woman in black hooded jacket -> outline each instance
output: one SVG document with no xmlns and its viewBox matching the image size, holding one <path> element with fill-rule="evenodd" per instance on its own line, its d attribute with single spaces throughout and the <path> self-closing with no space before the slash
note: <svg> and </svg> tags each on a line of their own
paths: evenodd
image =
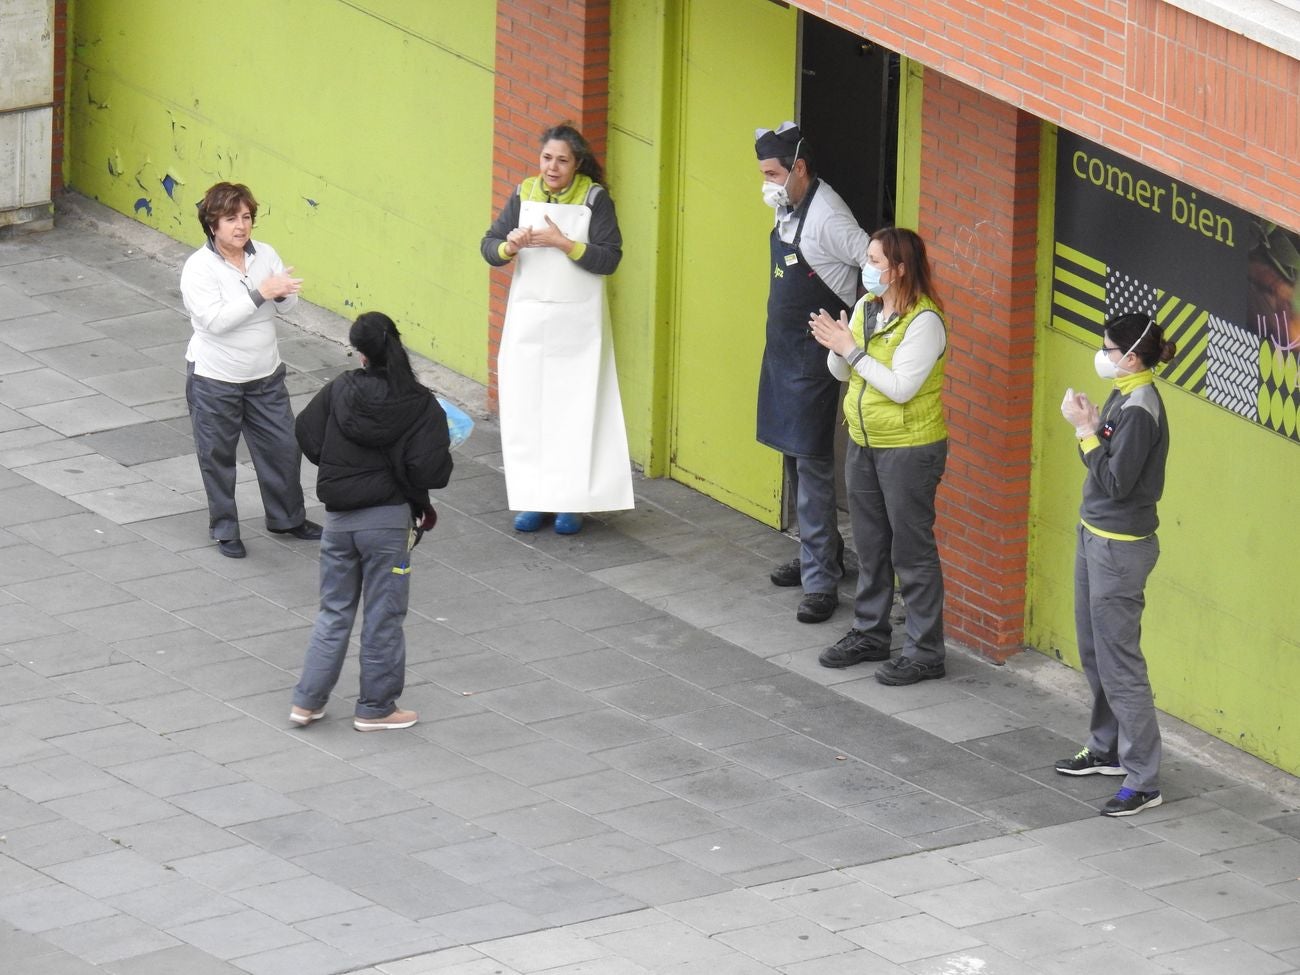
<svg viewBox="0 0 1300 975">
<path fill-rule="evenodd" d="M 416 379 L 393 320 L 378 311 L 361 314 L 351 326 L 349 341 L 360 355 L 363 368 L 345 373 L 324 386 L 297 418 L 294 429 L 303 454 L 318 467 L 317 496 L 326 509 L 320 559 L 320 607 L 308 646 L 302 676 L 294 692 L 290 720 L 303 727 L 324 716 L 324 706 L 339 677 L 359 602 L 364 597 L 360 663 L 360 693 L 355 708 L 354 727 L 361 732 L 411 727 L 419 716 L 396 705 L 406 678 L 403 624 L 409 601 L 410 552 L 419 530 L 431 528 L 434 518 L 428 489 L 447 485 L 453 466 L 446 416 L 433 394 Z"/>
</svg>

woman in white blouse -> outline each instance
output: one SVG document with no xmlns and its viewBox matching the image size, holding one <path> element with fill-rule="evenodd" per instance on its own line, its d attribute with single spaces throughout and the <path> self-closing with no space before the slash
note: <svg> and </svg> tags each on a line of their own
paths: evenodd
<svg viewBox="0 0 1300 975">
<path fill-rule="evenodd" d="M 198 217 L 208 242 L 185 262 L 181 276 L 181 292 L 194 332 L 187 350 L 187 398 L 198 460 L 209 507 L 210 533 L 224 556 L 241 559 L 246 555 L 235 500 L 236 450 L 241 433 L 245 439 L 257 474 L 268 530 L 302 539 L 320 539 L 321 527 L 307 520 L 300 478 L 301 456 L 293 433 L 293 418 L 276 339 L 275 315 L 295 306 L 301 285 L 270 245 L 251 239 L 258 206 L 248 186 L 223 182 L 211 186 L 198 206 Z"/>
</svg>

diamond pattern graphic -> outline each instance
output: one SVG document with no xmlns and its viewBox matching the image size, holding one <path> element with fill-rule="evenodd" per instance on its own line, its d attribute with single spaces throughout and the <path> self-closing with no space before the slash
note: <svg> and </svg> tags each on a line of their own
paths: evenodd
<svg viewBox="0 0 1300 975">
<path fill-rule="evenodd" d="M 1111 267 L 1108 271 L 1106 286 L 1106 319 L 1124 314 L 1141 313 L 1157 317 L 1161 301 L 1161 293 L 1153 287 Z"/>
<path fill-rule="evenodd" d="M 1211 315 L 1209 322 L 1208 367 L 1205 383 L 1205 397 L 1215 404 L 1253 421 L 1259 422 L 1258 404 L 1260 385 L 1260 341 L 1256 334 Z"/>
<path fill-rule="evenodd" d="M 1294 350 L 1284 352 L 1268 341 L 1259 341 L 1258 353 L 1260 383 L 1257 399 L 1259 414 L 1259 422 L 1271 429 L 1292 439 L 1300 439 L 1297 421 L 1297 413 L 1300 408 L 1300 384 L 1297 380 L 1297 357 Z"/>
<path fill-rule="evenodd" d="M 1051 327 L 1086 343 L 1100 336 L 1102 322 L 1113 316 L 1136 312 L 1152 315 L 1179 349 L 1174 359 L 1156 374 L 1162 382 L 1203 397 L 1219 407 L 1300 443 L 1300 350 L 1282 350 L 1269 338 L 1197 306 L 1061 242 L 1056 241 Z"/>
</svg>

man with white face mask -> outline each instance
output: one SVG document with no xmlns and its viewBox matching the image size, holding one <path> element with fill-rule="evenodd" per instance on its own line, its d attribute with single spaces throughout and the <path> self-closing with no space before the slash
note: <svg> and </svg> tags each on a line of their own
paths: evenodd
<svg viewBox="0 0 1300 975">
<path fill-rule="evenodd" d="M 794 490 L 801 546 L 799 558 L 774 568 L 770 577 L 775 586 L 803 586 L 804 595 L 797 612 L 798 621 L 817 624 L 831 617 L 838 603 L 837 589 L 842 573 L 843 542 L 838 530 L 834 464 L 834 439 L 840 384 L 825 368 L 826 351 L 813 339 L 808 327 L 809 316 L 824 307 L 836 316 L 855 304 L 860 265 L 869 240 L 840 196 L 817 176 L 811 148 L 794 122 L 785 122 L 776 129 L 758 129 L 755 136 L 764 203 L 775 208 L 775 224 L 770 237 L 769 290 L 765 347 L 760 376 L 757 409 L 757 440 L 783 453 L 787 480 Z"/>
</svg>

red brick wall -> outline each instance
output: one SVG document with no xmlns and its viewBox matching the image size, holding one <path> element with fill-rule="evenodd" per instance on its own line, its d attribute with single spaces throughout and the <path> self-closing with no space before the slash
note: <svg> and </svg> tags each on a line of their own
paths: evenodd
<svg viewBox="0 0 1300 975">
<path fill-rule="evenodd" d="M 566 120 L 573 122 L 589 141 L 599 160 L 604 160 L 607 140 L 609 73 L 609 0 L 499 0 L 497 8 L 494 169 L 494 210 L 499 210 L 523 178 L 537 171 L 540 132 L 548 126 Z M 489 407 L 495 410 L 497 399 L 496 362 L 510 277 L 509 268 L 492 271 L 489 313 Z"/>
<path fill-rule="evenodd" d="M 66 108 L 65 102 L 67 51 L 67 0 L 55 0 L 54 10 L 53 65 L 53 100 L 51 170 L 51 195 L 57 195 L 63 187 L 63 177 L 62 173 Z"/>
<path fill-rule="evenodd" d="M 854 31 L 988 95 L 1122 153 L 1142 163 L 1297 231 L 1300 225 L 1300 62 L 1158 0 L 953 0 L 793 0 L 795 6 Z"/>
<path fill-rule="evenodd" d="M 949 306 L 952 348 L 946 396 L 952 435 L 949 468 L 941 491 L 938 527 L 948 586 L 948 624 L 953 639 L 998 658 L 1016 650 L 1023 638 L 1032 405 L 1039 118 L 1048 120 L 1239 206 L 1300 230 L 1300 63 L 1157 0 L 1060 0 L 900 2 L 893 0 L 796 1 L 797 5 L 925 64 L 920 231 L 928 241 Z"/>
<path fill-rule="evenodd" d="M 952 345 L 947 394 L 952 435 L 949 468 L 940 496 L 939 530 L 948 581 L 949 628 L 953 639 L 998 658 L 1019 648 L 1023 636 L 1032 406 L 1039 119 L 1045 119 L 1291 229 L 1300 229 L 1300 62 L 1155 0 L 825 0 L 792 0 L 792 5 L 858 33 L 926 66 L 919 228 L 929 244 L 949 313 Z M 575 119 L 603 156 L 607 90 L 609 0 L 501 0 L 498 6 L 496 188 L 498 205 L 535 164 L 537 130 L 563 116 Z M 490 402 L 495 405 L 495 362 L 509 274 L 495 271 L 492 278 Z M 564 60 L 549 55 L 559 44 L 572 53 Z"/>
<path fill-rule="evenodd" d="M 919 231 L 926 242 L 936 274 L 936 287 L 946 306 L 950 343 L 945 394 L 950 430 L 950 457 L 940 496 L 937 530 L 945 567 L 948 630 L 951 639 L 999 658 L 1022 647 L 1032 413 L 1039 125 L 1031 116 L 936 72 L 927 72 L 923 103 Z"/>
</svg>

